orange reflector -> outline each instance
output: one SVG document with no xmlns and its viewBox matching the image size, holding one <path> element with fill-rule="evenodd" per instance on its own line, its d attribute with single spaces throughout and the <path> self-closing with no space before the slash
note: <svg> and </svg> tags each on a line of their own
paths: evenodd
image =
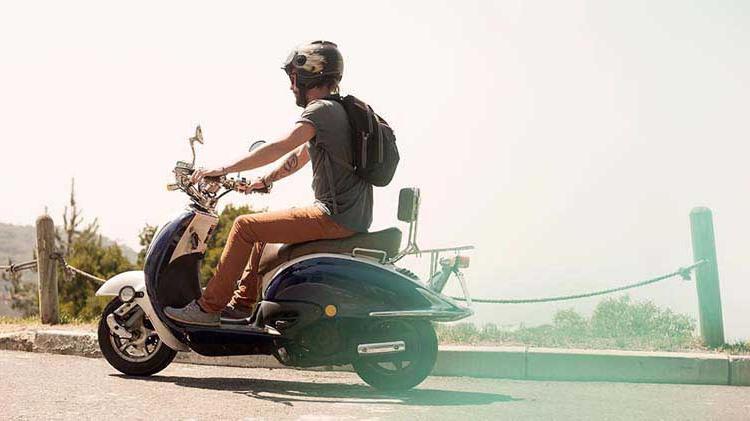
<svg viewBox="0 0 750 421">
<path fill-rule="evenodd" d="M 460 256 L 455 256 L 458 261 L 458 267 L 463 268 L 468 268 L 470 263 L 470 259 L 469 256 L 462 256 L 458 255 Z"/>
<path fill-rule="evenodd" d="M 337 309 L 335 305 L 332 305 L 330 304 L 325 307 L 324 311 L 327 317 L 334 317 L 337 313 Z"/>
<path fill-rule="evenodd" d="M 470 263 L 470 259 L 469 256 L 456 255 L 452 257 L 440 259 L 440 264 L 445 267 L 468 268 Z"/>
</svg>

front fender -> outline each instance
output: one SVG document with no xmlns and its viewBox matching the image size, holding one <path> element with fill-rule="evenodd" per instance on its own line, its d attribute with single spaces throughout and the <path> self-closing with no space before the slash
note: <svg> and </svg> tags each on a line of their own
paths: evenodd
<svg viewBox="0 0 750 421">
<path fill-rule="evenodd" d="M 128 271 L 116 275 L 105 282 L 97 291 L 95 295 L 98 296 L 116 296 L 124 286 L 132 286 L 137 291 L 141 291 L 145 290 L 145 276 L 143 271 Z"/>
</svg>

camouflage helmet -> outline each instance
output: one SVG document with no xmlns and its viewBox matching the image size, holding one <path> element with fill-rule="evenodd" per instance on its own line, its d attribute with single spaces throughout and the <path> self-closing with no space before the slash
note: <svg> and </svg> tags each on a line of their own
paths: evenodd
<svg viewBox="0 0 750 421">
<path fill-rule="evenodd" d="M 334 42 L 318 40 L 299 46 L 292 51 L 284 62 L 282 68 L 289 75 L 295 70 L 298 85 L 303 87 L 307 87 L 313 82 L 325 76 L 333 76 L 339 82 L 343 75 L 344 65 L 343 58 Z"/>
</svg>

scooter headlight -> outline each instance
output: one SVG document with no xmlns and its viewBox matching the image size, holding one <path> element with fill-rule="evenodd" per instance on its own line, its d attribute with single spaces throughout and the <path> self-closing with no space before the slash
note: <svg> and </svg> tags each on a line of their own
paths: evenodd
<svg viewBox="0 0 750 421">
<path fill-rule="evenodd" d="M 120 289 L 118 295 L 120 299 L 123 303 L 129 303 L 133 301 L 137 294 L 136 295 L 136 290 L 131 286 L 125 286 Z"/>
</svg>

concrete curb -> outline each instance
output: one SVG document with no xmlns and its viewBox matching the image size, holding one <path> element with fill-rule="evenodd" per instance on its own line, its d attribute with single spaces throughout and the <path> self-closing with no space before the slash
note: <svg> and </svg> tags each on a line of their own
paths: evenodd
<svg viewBox="0 0 750 421">
<path fill-rule="evenodd" d="M 57 330 L 41 330 L 36 332 L 33 351 L 38 352 L 51 353 L 89 357 L 101 357 L 97 337 L 95 333 Z"/>
<path fill-rule="evenodd" d="M 484 378 L 503 378 L 537 380 L 586 381 L 695 384 L 750 386 L 750 356 L 732 356 L 720 354 L 677 353 L 604 350 L 582 350 L 512 347 L 441 346 L 437 362 L 432 374 L 440 376 L 462 376 Z M 54 330 L 39 330 L 0 334 L 0 350 L 9 350 L 76 355 L 87 357 L 101 357 L 95 333 L 89 332 Z M 179 353 L 175 361 L 181 363 L 258 368 L 287 368 L 270 356 L 205 357 L 191 352 Z M 351 365 L 315 369 L 322 370 L 352 371 Z"/>
<path fill-rule="evenodd" d="M 715 354 L 663 353 L 620 351 L 561 350 L 556 349 L 529 349 L 527 353 L 527 378 L 541 380 L 569 380 L 692 384 L 729 385 L 730 362 L 727 355 Z"/>
<path fill-rule="evenodd" d="M 729 359 L 730 366 L 729 379 L 729 384 L 737 386 L 750 386 L 750 356 L 731 356 Z"/>
</svg>

